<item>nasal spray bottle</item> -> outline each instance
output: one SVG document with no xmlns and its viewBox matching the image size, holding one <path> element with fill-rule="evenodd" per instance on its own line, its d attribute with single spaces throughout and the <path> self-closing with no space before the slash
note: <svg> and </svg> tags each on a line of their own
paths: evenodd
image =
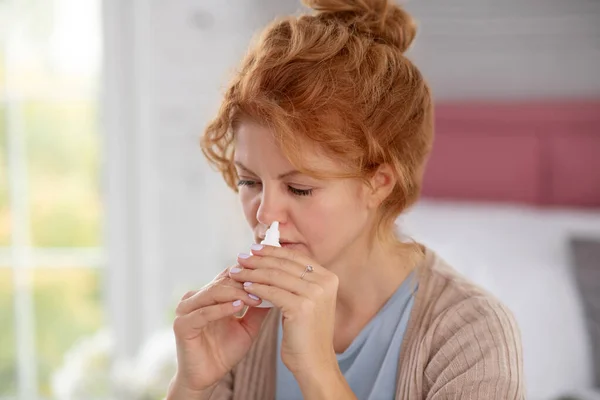
<svg viewBox="0 0 600 400">
<path fill-rule="evenodd" d="M 264 245 L 268 245 L 277 247 L 281 247 L 279 240 L 280 236 L 278 226 L 279 228 L 279 221 L 274 221 L 266 232 L 264 241 L 263 239 L 260 244 Z M 275 306 L 266 300 L 262 300 L 261 304 L 255 307 L 260 308 L 271 308 Z M 250 306 L 245 306 L 238 313 L 234 314 L 236 318 L 243 318 Z"/>
<path fill-rule="evenodd" d="M 266 245 L 278 247 L 281 247 L 279 240 L 280 236 L 279 229 L 279 221 L 274 221 L 268 229 L 265 235 L 265 238 L 261 242 L 262 245 Z M 272 308 L 273 304 L 263 299 L 261 304 L 256 307 L 260 308 Z"/>
</svg>

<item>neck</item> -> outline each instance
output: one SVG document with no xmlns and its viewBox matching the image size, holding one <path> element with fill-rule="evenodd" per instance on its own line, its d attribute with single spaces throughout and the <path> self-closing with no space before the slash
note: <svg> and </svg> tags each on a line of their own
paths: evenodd
<svg viewBox="0 0 600 400">
<path fill-rule="evenodd" d="M 338 295 L 336 307 L 336 321 L 346 321 L 368 319 L 372 318 L 393 294 L 414 268 L 417 258 L 413 247 L 403 246 L 398 243 L 374 241 L 367 238 L 362 238 L 352 244 L 351 248 L 345 250 L 343 258 L 328 268 L 339 277 Z"/>
</svg>

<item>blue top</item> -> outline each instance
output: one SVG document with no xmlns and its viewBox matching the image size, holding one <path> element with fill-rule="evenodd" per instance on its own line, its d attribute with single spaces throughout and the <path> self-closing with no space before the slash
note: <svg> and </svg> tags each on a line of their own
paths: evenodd
<svg viewBox="0 0 600 400">
<path fill-rule="evenodd" d="M 414 296 L 418 287 L 411 273 L 376 315 L 363 329 L 346 350 L 342 354 L 337 354 L 337 358 L 340 369 L 356 397 L 360 400 L 382 400 L 395 398 L 400 349 L 414 301 Z M 282 362 L 281 357 L 282 323 L 278 328 L 276 400 L 303 400 L 300 389 L 293 375 Z"/>
</svg>

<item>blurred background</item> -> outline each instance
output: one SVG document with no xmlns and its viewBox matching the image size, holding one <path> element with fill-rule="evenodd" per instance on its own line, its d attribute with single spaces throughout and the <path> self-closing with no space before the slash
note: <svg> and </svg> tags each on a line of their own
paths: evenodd
<svg viewBox="0 0 600 400">
<path fill-rule="evenodd" d="M 186 291 L 204 285 L 252 243 L 235 196 L 205 162 L 197 144 L 200 133 L 219 105 L 220 94 L 256 31 L 275 16 L 299 11 L 299 2 L 290 0 L 190 0 L 174 2 L 102 0 L 0 0 L 0 400 L 70 399 L 162 399 L 175 366 L 171 325 L 175 304 Z M 513 310 L 522 330 L 529 399 L 600 398 L 600 0 L 412 0 L 405 4 L 420 23 L 419 35 L 409 54 L 430 82 L 436 99 L 437 138 L 425 180 L 423 200 L 398 220 L 399 229 L 433 248 L 463 273 L 495 294 Z"/>
</svg>

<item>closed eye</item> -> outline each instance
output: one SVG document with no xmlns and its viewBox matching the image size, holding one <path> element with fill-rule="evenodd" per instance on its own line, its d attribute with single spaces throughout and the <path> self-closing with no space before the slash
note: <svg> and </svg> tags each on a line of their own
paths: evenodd
<svg viewBox="0 0 600 400">
<path fill-rule="evenodd" d="M 239 180 L 238 182 L 238 186 L 249 186 L 251 187 L 256 185 L 257 183 L 257 182 L 249 180 Z"/>
<path fill-rule="evenodd" d="M 307 196 L 312 195 L 313 191 L 313 189 L 299 189 L 288 185 L 288 190 L 293 194 L 299 196 Z"/>
<path fill-rule="evenodd" d="M 313 189 L 299 189 L 289 185 L 287 187 L 289 192 L 297 196 L 308 196 L 313 194 Z M 254 187 L 260 184 L 260 183 L 255 181 L 243 179 L 242 179 L 238 181 L 238 186 L 243 186 Z"/>
</svg>

